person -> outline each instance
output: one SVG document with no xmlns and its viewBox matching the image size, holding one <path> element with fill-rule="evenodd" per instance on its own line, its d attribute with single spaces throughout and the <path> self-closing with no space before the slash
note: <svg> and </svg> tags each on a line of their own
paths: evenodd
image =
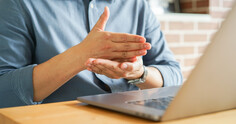
<svg viewBox="0 0 236 124">
<path fill-rule="evenodd" d="M 168 86 L 179 85 L 183 82 L 179 63 L 175 61 L 173 54 L 169 49 L 160 28 L 160 24 L 153 13 L 145 0 L 78 0 L 74 1 L 30 0 L 1 0 L 0 5 L 0 107 L 7 107 L 29 105 L 62 101 L 73 100 L 80 96 L 98 94 L 119 92 Z M 136 82 L 142 79 L 142 82 Z"/>
</svg>

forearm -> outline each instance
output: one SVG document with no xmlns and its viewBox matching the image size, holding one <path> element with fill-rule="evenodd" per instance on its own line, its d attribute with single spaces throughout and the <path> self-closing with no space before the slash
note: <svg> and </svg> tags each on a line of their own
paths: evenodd
<svg viewBox="0 0 236 124">
<path fill-rule="evenodd" d="M 79 46 L 77 45 L 60 54 L 41 64 L 40 64 L 34 68 L 33 73 L 33 79 L 34 97 L 34 101 L 40 101 L 44 99 L 64 84 L 74 76 L 81 71 L 85 69 L 84 67 L 84 63 L 86 60 L 83 56 L 82 52 L 80 50 Z"/>
<path fill-rule="evenodd" d="M 154 88 L 158 88 L 163 86 L 163 79 L 161 74 L 159 70 L 153 67 L 146 67 L 146 68 L 148 72 L 145 83 L 141 84 L 137 84 L 136 86 L 137 86 L 141 89 L 147 89 Z"/>
</svg>

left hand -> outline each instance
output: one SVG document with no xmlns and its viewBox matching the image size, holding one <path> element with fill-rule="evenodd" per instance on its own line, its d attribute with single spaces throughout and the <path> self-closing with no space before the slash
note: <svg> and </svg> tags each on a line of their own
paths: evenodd
<svg viewBox="0 0 236 124">
<path fill-rule="evenodd" d="M 141 57 L 139 57 L 138 56 L 137 61 L 133 62 L 123 62 L 115 61 L 104 59 L 95 59 L 91 58 L 86 62 L 87 70 L 91 71 L 95 73 L 105 75 L 110 78 L 115 79 L 124 78 L 129 80 L 134 79 L 140 78 L 142 75 L 144 71 L 143 66 L 143 62 Z"/>
</svg>

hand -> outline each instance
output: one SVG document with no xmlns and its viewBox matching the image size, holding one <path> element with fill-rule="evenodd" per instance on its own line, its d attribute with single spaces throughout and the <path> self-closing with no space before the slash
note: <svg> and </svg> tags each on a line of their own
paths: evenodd
<svg viewBox="0 0 236 124">
<path fill-rule="evenodd" d="M 108 32 L 104 31 L 104 29 L 109 17 L 109 11 L 108 7 L 105 7 L 104 13 L 103 13 L 98 21 L 86 38 L 79 44 L 77 45 L 81 47 L 77 49 L 79 49 L 84 53 L 83 56 L 86 57 L 82 60 L 87 60 L 90 58 L 99 58 L 112 60 L 115 59 L 129 59 L 133 58 L 137 56 L 141 56 L 146 55 L 147 51 L 147 50 L 151 48 L 150 44 L 145 42 L 146 40 L 145 38 L 141 36 L 124 33 L 116 33 Z"/>
<path fill-rule="evenodd" d="M 131 80 L 132 79 L 136 79 L 141 77 L 144 71 L 143 66 L 143 62 L 141 57 L 139 57 L 138 56 L 137 61 L 133 62 L 120 62 L 103 59 L 90 59 L 86 62 L 87 68 L 88 70 L 93 72 L 99 74 L 105 75 L 110 78 L 115 79 L 123 78 Z"/>
</svg>

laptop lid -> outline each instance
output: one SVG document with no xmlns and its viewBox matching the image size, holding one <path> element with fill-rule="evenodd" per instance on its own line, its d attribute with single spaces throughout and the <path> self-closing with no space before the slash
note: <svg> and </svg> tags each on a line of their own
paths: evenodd
<svg viewBox="0 0 236 124">
<path fill-rule="evenodd" d="M 212 41 L 205 51 L 204 55 L 203 55 L 183 86 L 179 91 L 177 95 L 174 99 L 169 106 L 162 119 L 163 121 L 196 115 L 207 113 L 215 112 L 224 110 L 236 108 L 236 96 L 235 98 L 236 90 L 236 29 L 236 5 L 235 5 L 223 23 L 219 31 L 217 32 Z"/>
</svg>

